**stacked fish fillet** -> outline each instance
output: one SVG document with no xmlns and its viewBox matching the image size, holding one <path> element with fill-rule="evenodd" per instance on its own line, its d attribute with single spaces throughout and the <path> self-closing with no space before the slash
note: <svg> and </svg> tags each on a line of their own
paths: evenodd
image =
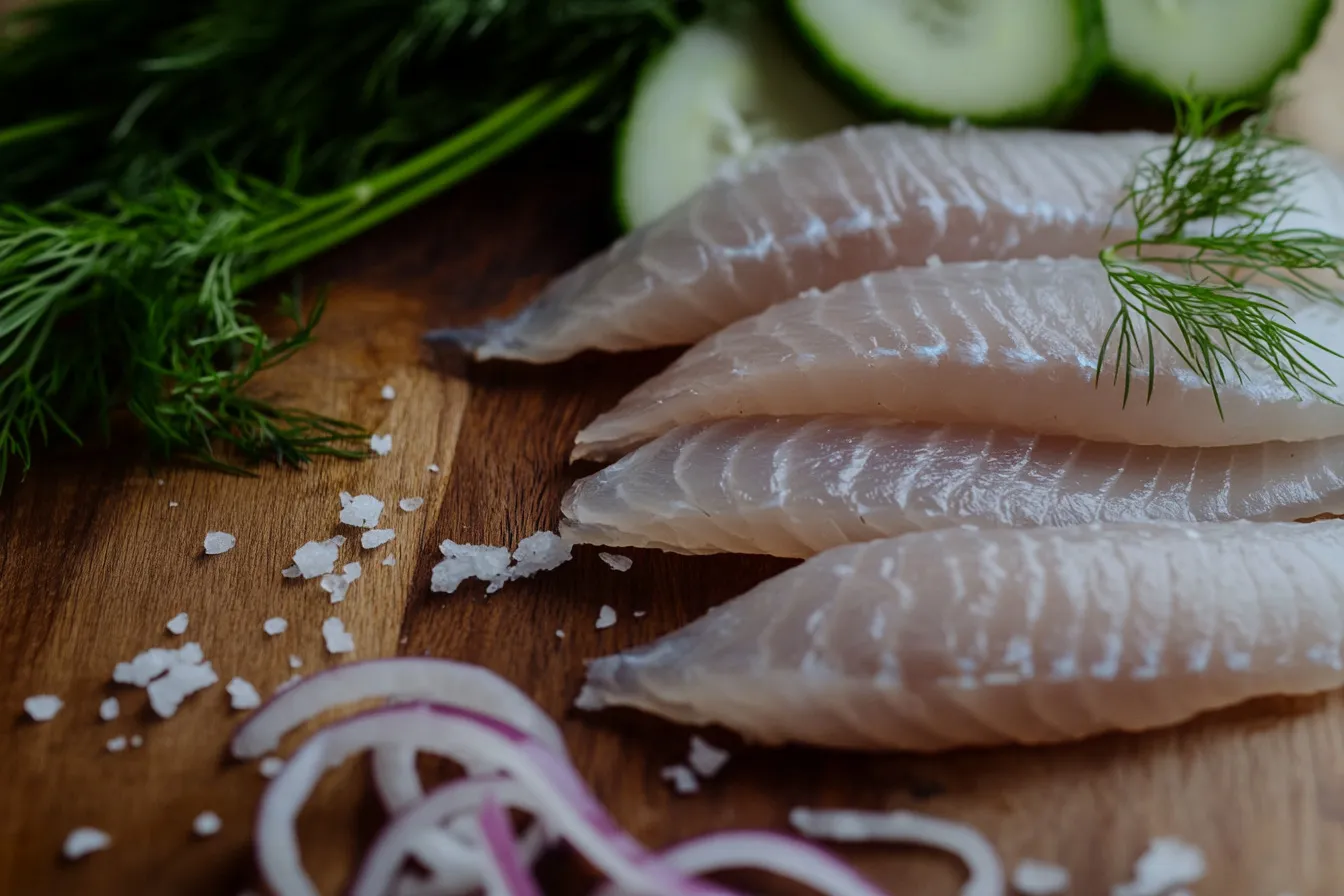
<svg viewBox="0 0 1344 896">
<path fill-rule="evenodd" d="M 1125 233 L 1114 211 L 1142 154 L 1164 147 L 1161 135 L 950 131 L 886 124 L 828 135 L 707 186 L 685 203 L 562 277 L 517 317 L 438 335 L 485 357 L 549 363 L 588 349 L 624 350 L 703 341 L 578 434 L 575 457 L 621 460 L 576 484 L 563 501 L 566 531 L 578 541 L 692 552 L 758 552 L 810 559 L 650 646 L 592 662 L 579 706 L 633 705 L 690 724 L 722 723 L 762 742 L 798 741 L 855 748 L 928 750 L 1009 742 L 1042 743 L 1163 725 L 1262 694 L 1316 692 L 1344 685 L 1344 521 L 1293 522 L 1344 511 L 1344 391 L 1299 396 L 1255 357 L 1237 358 L 1246 376 L 1221 388 L 1221 414 L 1203 381 L 1170 346 L 1158 345 L 1124 401 L 1124 382 L 1096 376 L 1096 360 L 1119 303 L 1096 252 Z M 1344 233 L 1344 181 L 1306 151 L 1296 224 Z M 1291 308 L 1298 328 L 1324 346 L 1344 346 L 1344 315 L 1318 304 Z M 1344 360 L 1323 350 L 1308 356 L 1336 383 L 1344 383 Z"/>
</svg>

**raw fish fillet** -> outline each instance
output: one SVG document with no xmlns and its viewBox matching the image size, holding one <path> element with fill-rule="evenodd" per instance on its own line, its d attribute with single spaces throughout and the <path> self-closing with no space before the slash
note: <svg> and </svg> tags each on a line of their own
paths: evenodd
<svg viewBox="0 0 1344 896">
<path fill-rule="evenodd" d="M 946 261 L 1096 253 L 1105 243 L 1103 232 L 1141 154 L 1165 141 L 1152 133 L 1095 134 L 1036 131 L 938 131 L 899 123 L 844 130 L 772 156 L 771 161 L 734 178 L 717 180 L 660 219 L 633 232 L 555 281 L 518 315 L 464 330 L 439 331 L 428 338 L 458 343 L 482 359 L 501 358 L 540 363 L 562 360 L 589 348 L 616 351 L 692 343 L 729 323 L 811 288 L 827 288 L 874 270 L 925 262 L 934 253 Z"/>
<path fill-rule="evenodd" d="M 991 530 L 946 529 L 836 548 L 810 559 L 651 645 L 591 662 L 578 707 L 633 706 L 687 724 L 721 723 L 765 744 L 792 741 L 850 748 L 931 751 L 973 745 L 1060 742 L 1113 730 L 1135 731 L 1178 723 L 1199 713 L 1265 695 L 1315 693 L 1344 685 L 1344 521 L 1312 523 L 1100 524 L 1063 529 Z"/>
<path fill-rule="evenodd" d="M 1208 387 L 1166 343 L 1159 343 L 1152 401 L 1146 403 L 1147 369 L 1136 370 L 1130 401 L 1123 404 L 1124 382 L 1112 380 L 1114 343 L 1100 384 L 1094 379 L 1100 346 L 1120 305 L 1100 261 L 1076 258 L 983 262 L 901 269 L 869 275 L 826 292 L 805 295 L 730 326 L 698 344 L 579 433 L 574 457 L 609 457 L 682 424 L 746 415 L 856 414 L 932 423 L 976 423 L 1093 440 L 1179 447 L 1254 444 L 1272 440 L 1297 441 L 1344 435 L 1344 408 L 1316 396 L 1295 394 L 1259 359 L 1238 354 L 1246 378 L 1220 386 L 1223 419 Z M 1295 309 L 1296 327 L 1324 345 L 1344 350 L 1344 312 L 1331 303 L 1317 302 Z M 1344 384 L 1344 359 L 1311 348 L 1303 351 L 1338 384 Z M 1322 392 L 1337 401 L 1344 398 L 1344 388 L 1323 385 Z"/>
<path fill-rule="evenodd" d="M 804 557 L 840 545 L 968 524 L 984 528 L 1082 525 L 1095 522 L 1209 522 L 1242 519 L 1285 521 L 1344 511 L 1344 439 L 1204 449 L 1121 445 L 964 425 L 940 426 L 843 417 L 795 418 L 753 417 L 679 427 L 605 469 L 574 484 L 562 501 L 562 532 L 573 541 L 699 553 L 726 551 Z"/>
</svg>

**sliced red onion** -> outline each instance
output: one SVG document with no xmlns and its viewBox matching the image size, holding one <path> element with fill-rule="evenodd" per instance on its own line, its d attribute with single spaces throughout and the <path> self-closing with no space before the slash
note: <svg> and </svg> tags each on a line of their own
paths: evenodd
<svg viewBox="0 0 1344 896">
<path fill-rule="evenodd" d="M 513 684 L 485 668 L 430 657 L 398 657 L 351 663 L 317 673 L 275 694 L 243 723 L 234 736 L 231 747 L 235 758 L 254 759 L 274 750 L 286 733 L 325 711 L 352 702 L 374 698 L 432 701 L 443 705 L 463 708 L 501 721 L 527 733 L 563 757 L 568 754 L 556 723 Z"/>
<path fill-rule="evenodd" d="M 424 799 L 425 794 L 416 764 L 416 754 L 414 750 L 396 745 L 379 747 L 374 751 L 371 765 L 374 784 L 385 809 L 392 815 Z"/>
<path fill-rule="evenodd" d="M 488 860 L 482 866 L 486 896 L 542 896 L 540 888 L 520 859 L 516 845 L 513 827 L 504 809 L 493 795 L 487 793 L 482 802 L 477 816 Z"/>
<path fill-rule="evenodd" d="M 396 744 L 450 758 L 460 763 L 487 762 L 507 775 L 534 800 L 537 817 L 559 834 L 618 886 L 634 891 L 677 896 L 728 896 L 729 891 L 707 882 L 687 878 L 664 865 L 612 821 L 563 758 L 522 731 L 496 719 L 469 710 L 433 705 L 410 705 L 377 709 L 334 723 L 305 743 L 268 787 L 262 799 L 254 838 L 259 869 L 276 896 L 316 896 L 316 891 L 302 867 L 294 821 L 323 772 L 360 751 L 383 744 Z"/>
</svg>

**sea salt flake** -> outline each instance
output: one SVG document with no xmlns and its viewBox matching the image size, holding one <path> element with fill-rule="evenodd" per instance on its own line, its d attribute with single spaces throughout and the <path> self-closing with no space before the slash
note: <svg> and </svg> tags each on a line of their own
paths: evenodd
<svg viewBox="0 0 1344 896">
<path fill-rule="evenodd" d="M 354 497 L 349 504 L 342 508 L 339 518 L 341 523 L 361 528 L 371 529 L 377 526 L 385 505 L 382 501 L 371 495 L 364 494 Z"/>
<path fill-rule="evenodd" d="M 552 532 L 541 530 L 521 540 L 517 548 L 513 553 L 514 565 L 509 571 L 509 579 L 519 579 L 529 577 L 539 572 L 552 570 L 570 560 L 572 556 L 573 543 Z"/>
<path fill-rule="evenodd" d="M 365 549 L 372 549 L 383 545 L 394 539 L 396 532 L 392 529 L 371 529 L 361 534 L 361 546 Z"/>
<path fill-rule="evenodd" d="M 343 574 L 347 581 L 352 583 L 360 578 L 362 574 L 362 565 L 357 561 L 346 564 L 343 568 Z"/>
<path fill-rule="evenodd" d="M 217 555 L 225 553 L 234 548 L 236 544 L 236 538 L 232 534 L 218 531 L 209 531 L 205 536 L 203 545 L 206 555 Z"/>
<path fill-rule="evenodd" d="M 179 506 L 179 502 L 175 501 L 169 501 L 168 504 L 169 508 L 175 508 Z"/>
<path fill-rule="evenodd" d="M 182 612 L 170 619 L 166 625 L 166 629 L 173 635 L 180 635 L 184 633 L 188 626 L 189 618 L 187 612 Z"/>
<path fill-rule="evenodd" d="M 332 574 L 327 574 L 322 576 L 319 583 L 321 588 L 330 594 L 330 602 L 334 604 L 342 602 L 346 597 L 350 584 L 344 575 Z"/>
<path fill-rule="evenodd" d="M 1205 859 L 1201 850 L 1176 838 L 1168 837 L 1160 837 L 1151 839 L 1148 850 L 1136 861 L 1133 881 L 1112 887 L 1112 896 L 1163 896 L 1175 888 L 1200 881 L 1206 873 Z"/>
<path fill-rule="evenodd" d="M 430 463 L 427 468 L 428 472 L 436 474 L 440 472 L 440 468 L 438 464 Z"/>
<path fill-rule="evenodd" d="M 294 578 L 298 578 L 303 574 L 297 564 L 291 564 L 291 565 L 282 569 L 281 573 L 283 577 L 292 579 Z"/>
<path fill-rule="evenodd" d="M 324 621 L 321 628 L 326 648 L 329 653 L 336 654 L 353 652 L 354 648 L 353 636 L 347 632 L 342 621 L 336 617 L 331 617 Z"/>
<path fill-rule="evenodd" d="M 459 544 L 447 539 L 439 547 L 445 559 L 432 568 L 431 591 L 441 593 L 454 593 L 464 580 L 470 578 L 476 578 L 490 583 L 492 591 L 507 579 L 510 556 L 509 550 L 505 547 Z"/>
<path fill-rule="evenodd" d="M 303 663 L 302 659 L 296 655 L 291 655 L 288 660 L 289 667 L 292 669 L 297 669 L 302 667 Z"/>
<path fill-rule="evenodd" d="M 332 545 L 338 548 L 344 545 L 346 541 L 346 539 L 344 535 L 337 534 L 326 540 L 327 544 Z"/>
<path fill-rule="evenodd" d="M 288 627 L 287 619 L 280 617 L 270 617 L 263 624 L 263 630 L 269 636 L 274 636 L 282 633 L 286 631 Z"/>
<path fill-rule="evenodd" d="M 111 844 L 110 835 L 100 829 L 89 827 L 80 827 L 71 831 L 67 836 L 63 844 L 62 851 L 65 858 L 71 861 L 77 860 L 94 852 L 107 849 Z"/>
<path fill-rule="evenodd" d="M 144 741 L 142 735 L 136 734 L 129 738 L 129 746 L 134 749 L 143 746 Z"/>
<path fill-rule="evenodd" d="M 54 695 L 34 695 L 25 699 L 23 705 L 25 712 L 33 721 L 42 722 L 48 721 L 55 717 L 64 704 L 60 698 Z"/>
<path fill-rule="evenodd" d="M 565 636 L 565 632 L 561 629 L 557 629 L 555 633 L 556 637 L 563 639 Z"/>
<path fill-rule="evenodd" d="M 389 555 L 382 560 L 382 565 L 387 566 L 396 566 L 396 559 L 395 555 Z"/>
<path fill-rule="evenodd" d="M 283 759 L 275 756 L 269 756 L 262 758 L 258 766 L 259 773 L 264 777 L 268 779 L 273 779 L 283 770 L 285 763 Z"/>
<path fill-rule="evenodd" d="M 401 510 L 405 512 L 413 512 L 421 508 L 424 503 L 424 497 L 413 497 L 403 498 L 399 500 L 398 505 Z"/>
<path fill-rule="evenodd" d="M 125 750 L 127 746 L 127 738 L 124 736 L 118 736 L 108 740 L 105 746 L 107 751 L 114 753 L 121 752 Z"/>
<path fill-rule="evenodd" d="M 309 541 L 294 552 L 293 559 L 300 575 L 306 580 L 332 572 L 339 554 L 338 546 L 327 542 Z"/>
<path fill-rule="evenodd" d="M 680 795 L 690 795 L 699 792 L 699 784 L 693 771 L 685 765 L 675 765 L 666 767 L 661 770 L 661 776 L 663 780 L 670 781 L 676 793 Z"/>
<path fill-rule="evenodd" d="M 380 456 L 385 456 L 390 453 L 392 446 L 392 438 L 391 434 L 375 434 L 370 437 L 370 449 L 376 454 Z"/>
<path fill-rule="evenodd" d="M 212 811 L 206 810 L 197 815 L 192 824 L 193 832 L 199 837 L 203 838 L 212 836 L 221 830 L 222 824 L 220 817 Z"/>
<path fill-rule="evenodd" d="M 235 677 L 226 685 L 226 690 L 231 699 L 231 707 L 236 710 L 244 710 L 256 708 L 262 702 L 259 693 L 251 683 L 239 677 Z"/>
<path fill-rule="evenodd" d="M 729 760 L 730 756 L 728 751 L 713 746 L 698 736 L 692 736 L 690 740 L 690 746 L 687 764 L 702 778 L 708 779 L 716 775 Z"/>
<path fill-rule="evenodd" d="M 1031 859 L 1023 859 L 1017 865 L 1012 875 L 1012 886 L 1015 891 L 1023 896 L 1055 896 L 1068 890 L 1071 875 L 1066 868 L 1047 862 Z"/>
<path fill-rule="evenodd" d="M 615 626 L 617 619 L 617 614 L 615 609 L 607 605 L 602 605 L 600 609 L 598 618 L 595 624 L 595 628 L 600 630 Z"/>
<path fill-rule="evenodd" d="M 353 496 L 347 491 L 341 490 L 338 495 L 342 508 L 348 507 L 353 502 Z"/>
<path fill-rule="evenodd" d="M 599 552 L 598 556 L 604 563 L 612 569 L 619 572 L 626 572 L 633 566 L 633 560 L 627 556 L 603 552 Z"/>
<path fill-rule="evenodd" d="M 647 615 L 647 611 L 641 610 L 636 610 L 631 614 L 636 618 L 641 618 Z"/>
<path fill-rule="evenodd" d="M 181 664 L 170 667 L 164 675 L 150 682 L 147 688 L 151 709 L 162 718 L 172 717 L 186 697 L 198 692 L 216 683 L 219 679 L 209 662 L 197 664 Z"/>
<path fill-rule="evenodd" d="M 393 400 L 396 396 L 396 389 L 390 384 L 386 384 L 381 387 L 380 394 L 384 400 Z"/>
<path fill-rule="evenodd" d="M 101 702 L 99 708 L 99 716 L 102 721 L 110 721 L 115 719 L 119 716 L 120 710 L 118 697 L 108 697 Z"/>
</svg>

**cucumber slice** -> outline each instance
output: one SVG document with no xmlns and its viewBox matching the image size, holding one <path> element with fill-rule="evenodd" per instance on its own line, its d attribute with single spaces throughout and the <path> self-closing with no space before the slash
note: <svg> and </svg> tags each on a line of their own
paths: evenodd
<svg viewBox="0 0 1344 896">
<path fill-rule="evenodd" d="M 779 35 L 763 21 L 752 18 L 728 28 L 707 21 L 692 25 L 646 67 L 638 82 L 631 109 L 618 138 L 616 197 L 622 224 L 631 229 L 660 216 L 717 175 L 781 145 L 819 135 L 858 121 L 855 115 L 810 76 Z"/>
<path fill-rule="evenodd" d="M 1316 41 L 1331 0 L 1103 0 L 1108 41 L 1114 63 L 1123 75 L 1145 87 L 1169 95 L 1189 92 L 1212 97 L 1257 97 L 1268 92 L 1281 72 L 1294 66 Z"/>
<path fill-rule="evenodd" d="M 812 47 L 819 61 L 864 102 L 880 113 L 937 122 L 961 118 L 981 124 L 1019 123 L 1057 119 L 1085 97 L 1105 61 L 1105 43 L 1098 0 L 786 0 L 800 37 Z"/>
</svg>

